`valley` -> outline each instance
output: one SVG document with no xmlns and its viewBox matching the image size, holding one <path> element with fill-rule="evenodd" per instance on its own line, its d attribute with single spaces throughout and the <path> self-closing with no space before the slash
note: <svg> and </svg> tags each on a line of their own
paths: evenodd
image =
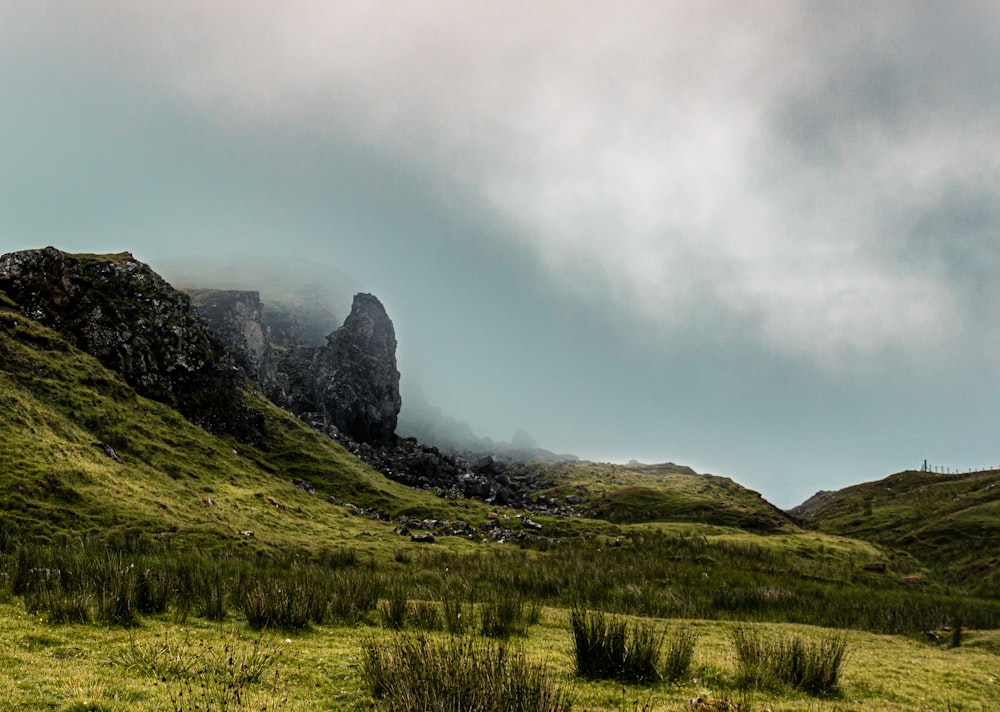
<svg viewBox="0 0 1000 712">
<path fill-rule="evenodd" d="M 272 709 L 395 709 L 386 676 L 414 640 L 429 672 L 437 654 L 458 639 L 483 660 L 500 648 L 525 661 L 524 680 L 539 673 L 546 691 L 536 709 L 621 710 L 833 710 L 990 709 L 1000 697 L 1000 599 L 997 595 L 997 471 L 952 476 L 907 472 L 842 490 L 785 513 L 734 480 L 674 464 L 616 464 L 567 459 L 516 460 L 447 450 L 391 434 L 399 406 L 391 321 L 367 298 L 324 347 L 257 340 L 273 362 L 253 361 L 211 332 L 189 300 L 129 255 L 75 255 L 43 251 L 39 258 L 0 259 L 0 699 L 19 709 L 91 710 Z M 573 613 L 597 612 L 662 645 L 650 676 L 634 680 L 584 678 Z M 773 650 L 791 648 L 820 665 L 831 662 L 827 644 L 842 642 L 847 653 L 818 692 L 794 676 L 764 674 L 741 655 L 739 642 L 749 639 L 765 662 Z M 667 675 L 667 652 L 683 646 L 678 675 Z M 363 349 L 369 335 L 379 333 L 379 360 Z M 392 660 L 373 657 L 372 649 L 399 651 Z"/>
</svg>

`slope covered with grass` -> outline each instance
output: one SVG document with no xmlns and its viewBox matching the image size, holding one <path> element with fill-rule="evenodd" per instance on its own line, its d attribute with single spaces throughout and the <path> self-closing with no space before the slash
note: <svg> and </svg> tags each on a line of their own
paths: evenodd
<svg viewBox="0 0 1000 712">
<path fill-rule="evenodd" d="M 254 447 L 201 429 L 168 406 L 139 396 L 120 376 L 27 317 L 0 294 L 0 594 L 0 698 L 19 709 L 120 712 L 129 709 L 384 709 L 362 674 L 365 653 L 406 634 L 444 640 L 454 627 L 470 637 L 469 650 L 482 650 L 503 632 L 504 649 L 546 668 L 566 685 L 575 709 L 674 709 L 697 697 L 732 706 L 715 709 L 908 709 L 949 705 L 979 708 L 995 694 L 995 630 L 1000 624 L 1000 603 L 925 579 L 918 562 L 876 544 L 796 527 L 757 494 L 730 481 L 675 466 L 572 464 L 532 466 L 553 484 L 541 496 L 573 504 L 588 516 L 553 517 L 493 508 L 472 500 L 451 501 L 391 482 L 335 443 L 250 391 L 243 396 L 262 421 L 264 437 Z M 569 617 L 577 607 L 628 617 L 648 631 L 683 626 L 694 632 L 691 667 L 672 682 L 590 681 L 574 673 Z M 833 697 L 817 697 L 787 686 L 757 689 L 744 683 L 734 662 L 731 630 L 738 620 L 783 639 L 828 640 L 830 628 L 853 629 L 847 665 Z M 914 633 L 959 621 L 967 627 L 962 647 L 952 650 L 915 641 Z M 451 520 L 459 533 L 426 546 L 412 542 L 401 524 L 417 529 L 427 520 Z M 514 545 L 489 538 L 496 529 L 529 533 Z"/>
<path fill-rule="evenodd" d="M 904 471 L 875 482 L 864 483 L 834 492 L 822 492 L 791 512 L 821 531 L 863 539 L 906 550 L 923 562 L 945 573 L 949 578 L 984 592 L 995 590 L 1000 579 L 1000 471 L 990 470 L 959 474 L 942 474 L 919 471 Z"/>
<path fill-rule="evenodd" d="M 238 443 L 229 436 L 212 436 L 165 405 L 139 396 L 123 379 L 93 358 L 69 345 L 60 335 L 26 318 L 8 298 L 0 294 L 0 452 L 0 514 L 7 536 L 97 535 L 106 537 L 130 532 L 214 544 L 230 542 L 249 547 L 314 546 L 356 536 L 361 530 L 386 529 L 388 525 L 356 516 L 345 502 L 360 508 L 442 517 L 453 513 L 442 499 L 389 482 L 338 445 L 253 393 L 246 393 L 248 404 L 263 415 L 266 436 L 257 448 Z"/>
<path fill-rule="evenodd" d="M 542 496 L 571 499 L 579 510 L 588 516 L 617 523 L 635 523 L 660 521 L 700 523 L 741 528 L 754 531 L 777 531 L 794 527 L 789 517 L 768 502 L 758 493 L 742 486 L 726 477 L 697 473 L 689 468 L 671 463 L 649 465 L 640 463 L 618 464 L 571 462 L 537 466 L 538 472 L 552 479 L 554 486 L 541 492 Z"/>
</svg>

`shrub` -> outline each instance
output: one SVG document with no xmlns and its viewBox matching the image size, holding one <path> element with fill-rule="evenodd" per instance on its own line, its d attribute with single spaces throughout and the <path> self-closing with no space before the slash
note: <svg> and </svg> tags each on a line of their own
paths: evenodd
<svg viewBox="0 0 1000 712">
<path fill-rule="evenodd" d="M 451 637 L 445 640 L 433 641 L 420 637 L 399 636 L 389 641 L 371 638 L 363 645 L 361 665 L 362 680 L 375 702 L 376 708 L 388 712 L 419 710 L 426 712 L 461 710 L 465 712 L 550 712 L 554 710 L 570 710 L 570 703 L 564 692 L 554 684 L 544 668 L 528 664 L 523 655 L 502 644 L 482 643 L 469 638 Z"/>
<path fill-rule="evenodd" d="M 814 695 L 832 694 L 838 687 L 840 669 L 846 655 L 847 641 L 841 636 L 823 639 L 816 643 L 810 643 L 797 636 L 782 638 L 766 638 L 742 626 L 735 626 L 731 635 L 737 655 L 737 684 L 744 689 L 756 687 L 773 687 L 779 684 L 785 684 Z"/>
<path fill-rule="evenodd" d="M 651 623 L 636 623 L 631 626 L 622 618 L 605 616 L 604 612 L 592 612 L 574 608 L 571 615 L 577 676 L 592 680 L 613 679 L 628 682 L 638 682 L 656 680 L 662 678 L 659 669 L 664 637 Z"/>
</svg>

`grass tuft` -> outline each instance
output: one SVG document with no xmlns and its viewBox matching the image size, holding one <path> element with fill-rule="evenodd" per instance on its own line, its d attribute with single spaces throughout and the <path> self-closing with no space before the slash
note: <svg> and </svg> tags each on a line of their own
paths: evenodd
<svg viewBox="0 0 1000 712">
<path fill-rule="evenodd" d="M 661 679 L 660 664 L 665 635 L 649 623 L 635 623 L 631 626 L 622 618 L 591 611 L 574 609 L 570 618 L 574 641 L 574 647 L 577 676 L 592 680 L 613 679 L 625 682 L 655 681 Z M 685 673 L 694 647 L 691 638 L 692 651 L 681 650 L 682 646 L 678 644 L 678 665 L 683 664 Z"/>
<path fill-rule="evenodd" d="M 461 710 L 465 712 L 547 712 L 571 709 L 569 699 L 542 667 L 529 664 L 522 653 L 502 644 L 486 643 L 470 638 L 452 637 L 438 641 L 422 637 L 398 636 L 388 641 L 371 638 L 363 645 L 361 667 L 362 679 L 378 710 L 389 712 L 419 711 L 430 712 Z"/>
<path fill-rule="evenodd" d="M 772 688 L 783 684 L 817 696 L 834 694 L 838 688 L 840 669 L 846 657 L 847 647 L 846 639 L 842 636 L 826 638 L 814 643 L 808 642 L 798 636 L 780 638 L 774 637 L 769 638 L 742 625 L 738 625 L 732 630 L 731 638 L 737 654 L 737 685 L 744 689 L 761 688 Z"/>
</svg>

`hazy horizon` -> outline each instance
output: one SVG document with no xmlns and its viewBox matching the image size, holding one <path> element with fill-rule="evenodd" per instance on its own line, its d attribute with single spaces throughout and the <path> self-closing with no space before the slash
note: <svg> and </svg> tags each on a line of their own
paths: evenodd
<svg viewBox="0 0 1000 712">
<path fill-rule="evenodd" d="M 395 324 L 404 383 L 482 436 L 504 441 L 523 428 L 543 447 L 595 460 L 673 462 L 735 479 L 785 508 L 811 495 L 924 464 L 958 470 L 1000 465 L 1000 318 L 1000 160 L 997 7 L 987 3 L 529 2 L 302 2 L 280 5 L 256 0 L 153 3 L 8 0 L 0 5 L 0 122 L 8 139 L 0 151 L 0 252 L 53 245 L 74 252 L 131 252 L 154 267 L 179 259 L 294 263 L 331 289 L 376 293 Z"/>
</svg>

